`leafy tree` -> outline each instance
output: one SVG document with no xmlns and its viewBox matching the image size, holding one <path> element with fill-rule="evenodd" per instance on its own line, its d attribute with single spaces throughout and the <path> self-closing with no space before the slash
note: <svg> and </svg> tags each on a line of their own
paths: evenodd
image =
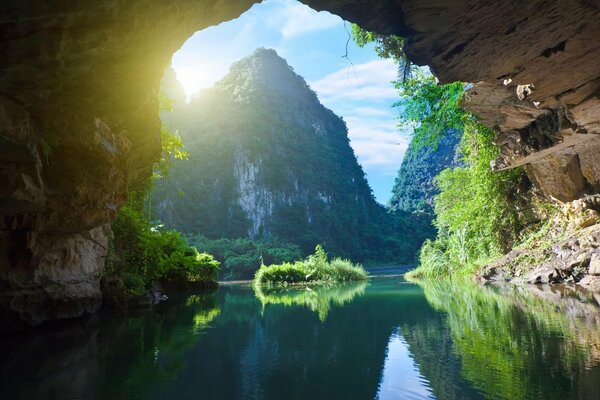
<svg viewBox="0 0 600 400">
<path fill-rule="evenodd" d="M 214 255 L 217 260 L 222 263 L 222 268 L 220 272 L 220 278 L 226 280 L 251 279 L 262 263 L 271 264 L 276 264 L 296 261 L 302 257 L 302 253 L 297 245 L 282 242 L 274 240 L 253 240 L 245 238 L 231 239 L 224 238 L 213 240 L 201 235 L 196 235 L 191 237 L 190 241 L 200 250 Z"/>
</svg>

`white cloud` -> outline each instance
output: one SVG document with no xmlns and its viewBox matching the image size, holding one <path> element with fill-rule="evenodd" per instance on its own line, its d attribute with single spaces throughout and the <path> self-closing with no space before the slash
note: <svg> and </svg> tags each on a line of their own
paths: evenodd
<svg viewBox="0 0 600 400">
<path fill-rule="evenodd" d="M 403 157 L 408 145 L 408 137 L 399 134 L 395 122 L 392 118 L 387 119 L 383 119 L 352 117 L 347 117 L 346 121 L 349 131 L 349 137 L 352 145 L 358 158 L 365 169 L 371 169 L 376 168 L 382 173 L 390 175 L 395 175 Z"/>
<path fill-rule="evenodd" d="M 325 30 L 341 24 L 342 22 L 341 18 L 327 12 L 317 12 L 309 7 L 295 0 L 274 0 L 270 2 L 276 8 L 269 14 L 269 18 L 265 23 L 274 28 L 278 29 L 282 36 L 286 38 L 310 32 Z"/>
<path fill-rule="evenodd" d="M 357 107 L 353 109 L 354 113 L 363 117 L 389 117 L 390 113 L 389 110 L 373 107 Z"/>
<path fill-rule="evenodd" d="M 380 101 L 386 99 L 394 99 L 398 97 L 397 92 L 391 82 L 397 78 L 397 68 L 395 64 L 392 60 L 376 60 L 365 63 L 347 67 L 330 74 L 319 80 L 311 83 L 310 86 L 316 91 L 323 102 L 327 103 L 342 100 L 375 100 Z"/>
<path fill-rule="evenodd" d="M 317 93 L 321 101 L 344 118 L 348 127 L 350 141 L 360 162 L 368 173 L 376 170 L 379 175 L 395 176 L 408 145 L 408 137 L 399 133 L 396 118 L 396 111 L 391 106 L 398 97 L 397 91 L 391 82 L 397 78 L 397 68 L 392 60 L 377 60 L 343 68 L 309 84 Z"/>
</svg>

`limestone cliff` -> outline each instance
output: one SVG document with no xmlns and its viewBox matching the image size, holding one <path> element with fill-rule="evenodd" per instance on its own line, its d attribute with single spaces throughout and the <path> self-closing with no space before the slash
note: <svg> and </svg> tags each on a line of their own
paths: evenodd
<svg viewBox="0 0 600 400">
<path fill-rule="evenodd" d="M 168 178 L 159 184 L 153 196 L 153 209 L 159 220 L 169 226 L 190 234 L 202 234 L 212 238 L 228 237 L 275 238 L 299 245 L 308 254 L 321 242 L 330 253 L 359 260 L 411 261 L 421 243 L 415 230 L 394 232 L 394 217 L 377 204 L 349 142 L 347 129 L 344 121 L 322 105 L 313 91 L 274 50 L 258 49 L 252 55 L 234 63 L 228 74 L 212 88 L 201 93 L 188 104 L 174 110 L 170 125 L 181 133 L 189 159 L 175 163 Z M 395 242 L 407 245 L 401 249 Z"/>
<path fill-rule="evenodd" d="M 430 208 L 433 203 L 433 197 L 439 192 L 434 183 L 434 179 L 442 170 L 459 165 L 458 147 L 460 140 L 461 132 L 454 130 L 448 130 L 434 146 L 416 143 L 413 138 L 404 157 L 392 190 L 392 196 L 389 202 L 389 207 L 394 210 L 401 210 L 410 212 L 417 211 L 431 212 Z"/>
</svg>

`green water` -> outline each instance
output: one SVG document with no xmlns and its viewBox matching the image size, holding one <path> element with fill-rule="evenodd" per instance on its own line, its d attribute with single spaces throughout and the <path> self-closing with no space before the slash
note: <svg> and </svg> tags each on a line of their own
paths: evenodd
<svg viewBox="0 0 600 400">
<path fill-rule="evenodd" d="M 556 289 L 492 288 L 430 284 L 420 287 L 395 278 L 377 278 L 368 283 L 319 289 L 256 292 L 245 286 L 224 287 L 211 294 L 174 297 L 151 310 L 123 315 L 98 315 L 85 320 L 5 337 L 0 343 L 0 399 L 417 399 L 428 398 L 451 399 L 600 399 L 600 311 L 593 295 Z"/>
</svg>

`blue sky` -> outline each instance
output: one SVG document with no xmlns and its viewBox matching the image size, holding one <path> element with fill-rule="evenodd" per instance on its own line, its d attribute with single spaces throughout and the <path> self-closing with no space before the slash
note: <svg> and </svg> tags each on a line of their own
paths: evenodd
<svg viewBox="0 0 600 400">
<path fill-rule="evenodd" d="M 211 86 L 225 75 L 233 62 L 250 54 L 258 47 L 274 48 L 316 92 L 321 102 L 346 121 L 352 146 L 367 175 L 370 184 L 378 201 L 384 204 L 389 200 L 394 180 L 408 144 L 407 136 L 399 134 L 397 129 L 396 112 L 391 105 L 399 98 L 391 83 L 396 77 L 396 67 L 392 61 L 379 59 L 371 46 L 360 49 L 351 41 L 348 47 L 348 60 L 342 57 L 346 52 L 347 33 L 342 19 L 327 12 L 317 12 L 294 0 L 268 0 L 256 5 L 237 19 L 208 28 L 193 35 L 173 57 L 172 66 L 189 96 L 201 89 Z"/>
</svg>

